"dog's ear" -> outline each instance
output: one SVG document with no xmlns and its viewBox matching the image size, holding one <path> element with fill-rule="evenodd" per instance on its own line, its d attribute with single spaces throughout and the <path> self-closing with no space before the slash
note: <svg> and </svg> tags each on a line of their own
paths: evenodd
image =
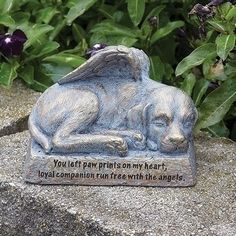
<svg viewBox="0 0 236 236">
<path fill-rule="evenodd" d="M 139 104 L 131 108 L 128 112 L 127 119 L 128 117 L 128 127 L 132 129 L 141 131 L 144 135 L 146 135 L 148 122 L 149 122 L 150 110 L 151 104 L 149 103 L 147 104 Z"/>
</svg>

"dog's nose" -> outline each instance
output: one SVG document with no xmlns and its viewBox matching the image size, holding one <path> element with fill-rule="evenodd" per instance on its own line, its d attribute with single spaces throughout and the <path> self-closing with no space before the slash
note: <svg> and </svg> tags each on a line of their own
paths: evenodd
<svg viewBox="0 0 236 236">
<path fill-rule="evenodd" d="M 177 145 L 181 144 L 185 141 L 185 137 L 183 135 L 177 134 L 175 135 L 173 135 L 169 137 L 169 142 L 174 144 Z"/>
</svg>

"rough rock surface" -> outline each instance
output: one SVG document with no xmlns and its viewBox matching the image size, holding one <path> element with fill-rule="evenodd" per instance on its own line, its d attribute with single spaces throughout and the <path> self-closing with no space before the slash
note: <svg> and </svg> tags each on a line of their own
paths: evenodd
<svg viewBox="0 0 236 236">
<path fill-rule="evenodd" d="M 149 235 L 206 235 L 235 236 L 236 234 L 236 144 L 226 139 L 199 138 L 195 143 L 197 151 L 197 186 L 186 188 L 163 188 L 141 187 L 107 187 L 34 185 L 24 183 L 22 176 L 23 166 L 27 150 L 29 135 L 27 131 L 0 138 L 0 235 L 15 235 L 19 236 L 36 235 L 70 236 L 75 235 L 134 235 L 138 236 Z"/>
<path fill-rule="evenodd" d="M 27 120 L 33 106 L 38 98 L 40 94 L 39 93 L 27 88 L 20 80 L 15 80 L 11 89 L 7 89 L 0 87 L 0 137 L 6 135 L 21 131 L 27 129 Z"/>
</svg>

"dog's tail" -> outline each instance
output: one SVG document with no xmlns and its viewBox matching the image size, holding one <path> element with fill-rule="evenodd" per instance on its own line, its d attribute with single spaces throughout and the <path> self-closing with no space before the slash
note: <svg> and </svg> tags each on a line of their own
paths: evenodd
<svg viewBox="0 0 236 236">
<path fill-rule="evenodd" d="M 28 124 L 29 130 L 33 139 L 35 139 L 37 143 L 39 143 L 43 148 L 46 153 L 48 153 L 50 152 L 52 148 L 49 139 L 49 137 L 43 133 L 43 132 L 38 126 L 36 123 L 34 118 L 32 114 L 29 117 Z"/>
</svg>

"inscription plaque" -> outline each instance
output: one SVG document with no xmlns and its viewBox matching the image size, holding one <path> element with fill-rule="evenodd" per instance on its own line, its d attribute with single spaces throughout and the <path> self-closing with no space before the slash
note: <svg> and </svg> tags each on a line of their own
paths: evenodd
<svg viewBox="0 0 236 236">
<path fill-rule="evenodd" d="M 31 135 L 30 145 L 25 164 L 25 180 L 32 183 L 47 184 L 112 185 L 153 186 L 190 186 L 196 183 L 196 169 L 192 130 L 197 118 L 197 113 L 192 101 L 185 93 L 176 88 L 152 81 L 148 76 L 149 68 L 149 60 L 145 53 L 138 49 L 121 46 L 109 46 L 98 51 L 85 63 L 77 69 L 67 75 L 43 93 L 34 107 L 29 119 L 29 128 Z"/>
</svg>

